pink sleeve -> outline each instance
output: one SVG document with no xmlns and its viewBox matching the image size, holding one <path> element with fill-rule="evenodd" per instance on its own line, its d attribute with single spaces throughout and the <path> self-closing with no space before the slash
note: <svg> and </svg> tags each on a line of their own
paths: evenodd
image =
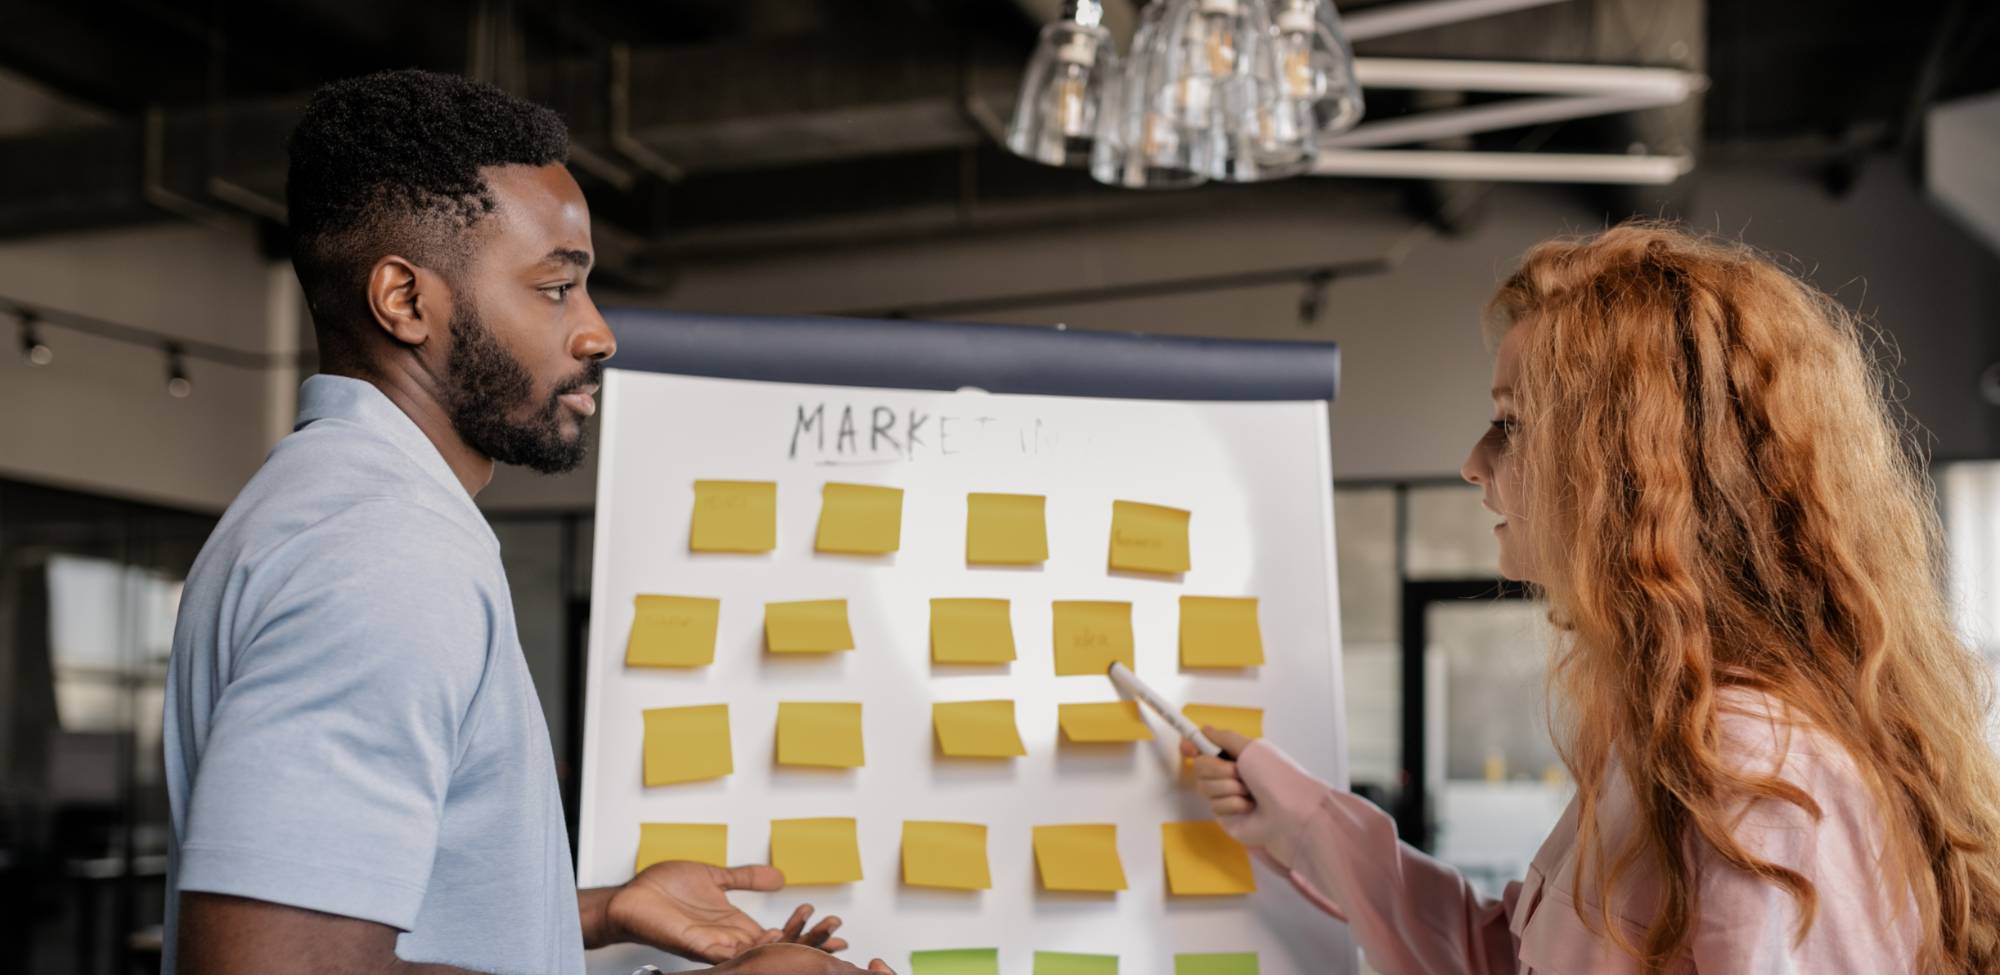
<svg viewBox="0 0 2000 975">
<path fill-rule="evenodd" d="M 1761 775 L 1777 770 L 1781 778 L 1803 788 L 1821 808 L 1819 820 L 1787 801 L 1761 800 L 1747 806 L 1731 833 L 1751 856 L 1798 871 L 1815 885 L 1817 904 L 1811 927 L 1800 938 L 1798 901 L 1784 889 L 1734 867 L 1707 842 L 1699 842 L 1700 906 L 1691 952 L 1701 975 L 1745 975 L 1769 972 L 1863 971 L 1910 971 L 1915 966 L 1918 942 L 1914 900 L 1884 883 L 1875 861 L 1883 839 L 1873 798 L 1842 749 L 1819 734 L 1792 728 L 1789 743 L 1757 716 L 1730 715 L 1723 719 L 1724 731 L 1750 773 Z"/>
<path fill-rule="evenodd" d="M 1275 815 L 1282 821 L 1273 825 L 1287 836 L 1291 880 L 1310 901 L 1347 923 L 1373 966 L 1385 975 L 1413 975 L 1432 972 L 1509 973 L 1515 971 L 1516 947 L 1508 924 L 1519 884 L 1510 885 L 1505 897 L 1498 901 L 1479 896 L 1458 872 L 1397 840 L 1393 820 L 1366 800 L 1328 787 L 1294 764 L 1276 748 L 1259 739 L 1239 759 L 1239 771 L 1258 799 L 1258 815 Z"/>
</svg>

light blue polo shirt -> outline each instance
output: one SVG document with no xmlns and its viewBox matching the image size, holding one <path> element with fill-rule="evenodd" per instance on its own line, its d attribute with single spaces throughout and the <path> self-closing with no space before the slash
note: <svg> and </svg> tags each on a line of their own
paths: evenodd
<svg viewBox="0 0 2000 975">
<path fill-rule="evenodd" d="M 495 536 L 442 457 L 415 424 L 371 383 L 320 374 L 302 387 L 299 421 L 229 508 L 193 566 L 180 605 L 166 689 L 163 751 L 174 826 L 167 887 L 165 971 L 174 971 L 179 893 L 223 893 L 379 922 L 399 929 L 399 958 L 495 973 L 582 973 L 585 968 L 574 881 L 548 731 L 521 651 Z"/>
</svg>

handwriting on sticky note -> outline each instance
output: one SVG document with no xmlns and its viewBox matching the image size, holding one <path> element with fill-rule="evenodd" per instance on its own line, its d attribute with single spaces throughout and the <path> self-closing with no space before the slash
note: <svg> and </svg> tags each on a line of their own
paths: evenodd
<svg viewBox="0 0 2000 975">
<path fill-rule="evenodd" d="M 728 704 L 649 709 L 644 711 L 644 784 L 648 787 L 720 778 L 733 773 Z"/>
<path fill-rule="evenodd" d="M 1259 975 L 1258 957 L 1255 953 L 1242 952 L 1238 953 L 1213 953 L 1179 954 L 1175 956 L 1174 975 Z"/>
<path fill-rule="evenodd" d="M 1106 955 L 1037 951 L 1034 956 L 1033 975 L 1118 975 L 1118 956 Z"/>
<path fill-rule="evenodd" d="M 817 531 L 815 547 L 817 552 L 876 555 L 896 552 L 899 548 L 903 505 L 903 490 L 899 488 L 830 482 L 823 486 L 821 513 Z"/>
<path fill-rule="evenodd" d="M 830 885 L 858 882 L 863 879 L 858 844 L 856 821 L 852 818 L 775 819 L 771 825 L 771 864 L 783 872 L 788 886 Z"/>
<path fill-rule="evenodd" d="M 1128 889 L 1117 845 L 1116 826 L 1111 824 L 1036 825 L 1032 832 L 1034 852 L 1043 889 L 1054 891 L 1112 892 Z"/>
<path fill-rule="evenodd" d="M 1005 664 L 1017 658 L 1008 600 L 977 598 L 938 598 L 931 600 L 931 641 L 933 662 L 943 664 Z"/>
<path fill-rule="evenodd" d="M 1181 596 L 1180 655 L 1182 668 L 1236 668 L 1256 666 L 1264 664 L 1264 653 L 1258 617 L 1258 601 L 1254 598 L 1241 598 L 1198 596 Z"/>
<path fill-rule="evenodd" d="M 1140 741 L 1154 738 L 1153 730 L 1142 719 L 1137 701 L 1115 701 L 1099 703 L 1068 703 L 1059 705 L 1059 725 L 1065 738 L 1075 744 Z"/>
<path fill-rule="evenodd" d="M 955 757 L 986 758 L 1009 758 L 1027 754 L 1016 725 L 1014 700 L 986 700 L 963 702 L 938 702 L 933 705 L 934 722 L 938 744 L 944 755 Z"/>
<path fill-rule="evenodd" d="M 1128 667 L 1135 666 L 1130 602 L 1086 601 L 1055 601 L 1052 607 L 1056 673 L 1060 676 L 1090 675 L 1103 676 L 1113 661 L 1123 662 Z"/>
<path fill-rule="evenodd" d="M 846 599 L 766 603 L 765 619 L 767 649 L 773 653 L 819 653 L 853 650 L 854 642 L 848 618 Z"/>
<path fill-rule="evenodd" d="M 992 887 L 987 851 L 987 827 L 980 824 L 927 821 L 906 821 L 903 828 L 902 845 L 903 880 L 906 885 L 966 890 L 984 890 Z"/>
<path fill-rule="evenodd" d="M 706 666 L 713 663 L 720 601 L 712 598 L 663 595 L 637 595 L 635 599 L 635 617 L 629 637 L 625 662 L 627 666 L 685 668 Z"/>
<path fill-rule="evenodd" d="M 778 705 L 777 760 L 782 765 L 847 768 L 864 766 L 862 722 L 862 705 L 858 703 L 782 702 Z"/>
<path fill-rule="evenodd" d="M 1030 565 L 1047 562 L 1048 550 L 1044 495 L 972 493 L 968 495 L 967 546 L 967 564 Z"/>
<path fill-rule="evenodd" d="M 722 867 L 727 866 L 727 825 L 720 824 L 643 823 L 640 827 L 640 842 L 636 860 L 635 873 L 657 863 L 671 861 L 688 861 Z"/>
<path fill-rule="evenodd" d="M 1182 509 L 1125 501 L 1114 501 L 1108 564 L 1111 569 L 1162 574 L 1186 573 L 1191 568 L 1188 532 L 1190 513 Z"/>
<path fill-rule="evenodd" d="M 911 963 L 912 975 L 999 975 L 998 949 L 994 948 L 915 951 L 911 952 Z"/>
<path fill-rule="evenodd" d="M 1182 714 L 1198 726 L 1211 726 L 1235 732 L 1249 738 L 1259 738 L 1263 736 L 1264 711 L 1260 708 L 1223 706 L 1202 704 L 1187 704 L 1182 707 Z"/>
<path fill-rule="evenodd" d="M 1187 822 L 1169 822 L 1162 825 L 1163 850 L 1170 892 L 1177 896 L 1210 896 L 1247 894 L 1256 891 L 1256 883 L 1247 849 L 1228 835 L 1220 824 L 1212 820 Z"/>
<path fill-rule="evenodd" d="M 695 495 L 689 549 L 699 552 L 762 553 L 775 549 L 776 525 L 776 486 L 775 482 L 700 480 L 694 483 Z"/>
</svg>

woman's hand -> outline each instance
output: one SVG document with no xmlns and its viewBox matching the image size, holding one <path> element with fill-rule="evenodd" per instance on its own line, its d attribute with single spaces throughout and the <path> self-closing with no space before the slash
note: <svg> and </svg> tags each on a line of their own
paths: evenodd
<svg viewBox="0 0 2000 975">
<path fill-rule="evenodd" d="M 1204 727 L 1201 732 L 1232 758 L 1201 756 L 1190 740 L 1182 739 L 1180 752 L 1191 759 L 1195 785 L 1224 829 L 1245 846 L 1262 849 L 1286 867 L 1292 866 L 1298 826 L 1327 787 L 1304 771 L 1270 744 L 1219 728 Z M 1254 748 L 1257 758 L 1246 767 L 1238 762 Z"/>
</svg>

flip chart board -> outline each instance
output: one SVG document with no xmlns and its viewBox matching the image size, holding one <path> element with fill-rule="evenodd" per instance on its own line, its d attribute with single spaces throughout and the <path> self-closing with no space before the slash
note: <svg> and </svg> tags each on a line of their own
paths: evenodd
<svg viewBox="0 0 2000 975">
<path fill-rule="evenodd" d="M 1136 371 L 1117 340 L 988 326 L 825 322 L 785 323 L 805 344 L 746 339 L 735 358 L 661 353 L 671 316 L 613 319 L 640 369 L 609 369 L 604 385 L 584 725 L 578 883 L 598 887 L 631 878 L 645 839 L 669 835 L 668 825 L 725 826 L 729 863 L 790 861 L 810 885 L 735 900 L 771 924 L 802 900 L 842 917 L 857 958 L 879 955 L 907 973 L 916 955 L 930 967 L 996 957 L 1001 975 L 1026 975 L 1116 955 L 1118 972 L 1142 975 L 1253 955 L 1260 975 L 1319 975 L 1357 970 L 1347 929 L 1309 906 L 1278 873 L 1224 849 L 1207 823 L 1165 722 L 1125 707 L 1101 667 L 1118 658 L 1176 703 L 1239 723 L 1253 717 L 1305 767 L 1336 785 L 1346 784 L 1327 410 L 1332 391 L 1331 348 L 1133 339 L 1234 375 L 1218 390 L 1198 364 Z M 712 663 L 641 667 L 627 659 L 647 596 L 716 601 Z M 1054 379 L 981 343 L 1072 342 Z M 620 948 L 591 953 L 592 973 L 626 975 L 638 964 L 678 965 L 647 950 Z M 847 357 L 854 370 L 799 365 L 797 358 L 841 359 L 837 336 L 860 329 L 873 354 Z M 792 653 L 785 624 L 802 611 L 817 629 Z M 1296 359 L 1315 356 L 1328 365 L 1323 382 L 1298 381 Z M 713 336 L 770 326 L 700 319 Z M 954 361 L 967 385 L 1036 390 L 1006 393 L 954 388 Z M 1016 370 L 1013 382 L 980 364 L 998 360 Z"/>
</svg>

